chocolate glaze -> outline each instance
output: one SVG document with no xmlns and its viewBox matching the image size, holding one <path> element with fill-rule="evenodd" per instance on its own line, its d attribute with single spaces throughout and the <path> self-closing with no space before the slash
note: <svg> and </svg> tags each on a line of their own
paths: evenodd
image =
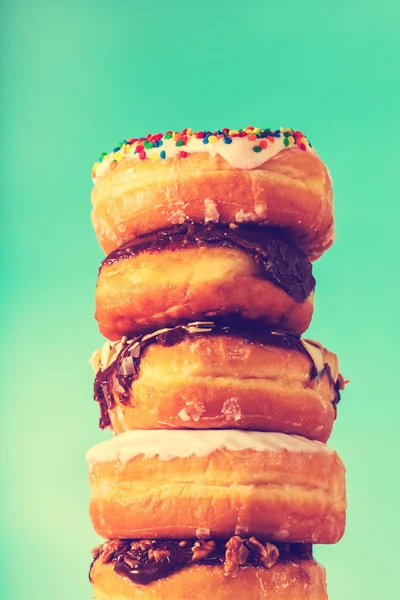
<svg viewBox="0 0 400 600">
<path fill-rule="evenodd" d="M 101 264 L 100 270 L 104 267 L 146 251 L 155 252 L 207 245 L 215 245 L 239 249 L 251 255 L 262 276 L 270 281 L 300 303 L 304 302 L 310 295 L 315 288 L 315 280 L 312 274 L 312 266 L 305 255 L 291 243 L 284 240 L 274 229 L 257 226 L 239 226 L 233 229 L 228 225 L 216 223 L 204 224 L 188 223 L 141 236 L 131 241 L 112 252 Z"/>
<path fill-rule="evenodd" d="M 132 383 L 139 375 L 141 358 L 146 348 L 153 343 L 158 343 L 164 346 L 172 346 L 177 344 L 188 337 L 202 335 L 231 335 L 240 336 L 245 342 L 276 346 L 288 349 L 294 349 L 307 355 L 311 362 L 310 373 L 311 379 L 316 380 L 324 375 L 328 375 L 329 381 L 335 391 L 335 397 L 332 403 L 335 409 L 340 399 L 340 377 L 336 382 L 333 380 L 329 364 L 318 365 L 307 349 L 300 337 L 281 331 L 275 332 L 264 329 L 254 329 L 254 323 L 236 320 L 235 326 L 229 325 L 223 319 L 208 322 L 196 323 L 197 331 L 190 330 L 191 324 L 187 326 L 178 326 L 150 334 L 143 334 L 123 343 L 122 348 L 114 362 L 105 369 L 99 370 L 95 378 L 94 387 L 94 398 L 100 407 L 100 416 L 99 427 L 104 429 L 111 425 L 109 411 L 115 407 L 114 393 L 116 392 L 121 403 L 126 405 L 130 404 L 130 390 Z"/>
<path fill-rule="evenodd" d="M 162 578 L 193 564 L 214 565 L 224 565 L 226 558 L 226 542 L 220 540 L 214 541 L 214 549 L 205 557 L 199 560 L 193 558 L 192 546 L 200 540 L 184 540 L 169 539 L 165 540 L 115 540 L 107 543 L 102 548 L 94 550 L 94 558 L 89 573 L 89 578 L 92 582 L 91 573 L 94 562 L 100 558 L 104 564 L 112 563 L 115 571 L 119 575 L 127 577 L 135 583 L 145 585 Z M 312 544 L 285 544 L 272 542 L 280 554 L 277 561 L 282 562 L 300 559 L 312 560 Z M 247 559 L 242 567 L 262 567 L 259 550 L 249 539 L 242 539 L 242 543 L 248 551 Z M 155 560 L 153 552 L 161 551 L 166 556 L 159 555 Z M 150 548 L 151 557 L 148 556 Z"/>
</svg>

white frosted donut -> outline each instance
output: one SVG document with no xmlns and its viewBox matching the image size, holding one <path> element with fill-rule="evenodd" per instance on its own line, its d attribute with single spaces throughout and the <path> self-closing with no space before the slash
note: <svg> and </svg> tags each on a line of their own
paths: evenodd
<svg viewBox="0 0 400 600">
<path fill-rule="evenodd" d="M 153 431 L 129 431 L 96 446 L 89 451 L 91 497 L 90 512 L 93 525 L 98 534 L 107 538 L 190 538 L 200 531 L 203 537 L 225 538 L 237 533 L 286 542 L 336 543 L 344 533 L 346 504 L 345 495 L 345 470 L 337 454 L 322 443 L 279 433 L 246 432 L 237 430 L 157 430 Z"/>
<path fill-rule="evenodd" d="M 301 132 L 283 128 L 275 131 L 267 129 L 247 128 L 243 131 L 225 129 L 220 131 L 194 133 L 191 129 L 126 140 L 94 165 L 92 173 L 94 183 L 92 221 L 100 244 L 107 253 L 139 235 L 185 222 L 253 223 L 284 228 L 300 248 L 312 259 L 318 258 L 333 242 L 334 232 L 331 177 L 324 164 Z"/>
</svg>

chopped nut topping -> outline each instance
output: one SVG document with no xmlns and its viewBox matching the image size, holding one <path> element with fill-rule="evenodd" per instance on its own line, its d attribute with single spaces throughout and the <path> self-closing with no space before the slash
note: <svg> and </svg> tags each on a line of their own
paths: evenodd
<svg viewBox="0 0 400 600">
<path fill-rule="evenodd" d="M 124 562 L 132 569 L 136 567 L 138 563 L 130 557 L 127 555 L 125 555 L 124 558 Z"/>
<path fill-rule="evenodd" d="M 111 540 L 105 545 L 103 555 L 102 553 L 102 558 L 103 564 L 106 564 L 112 561 L 112 558 L 115 552 L 116 552 L 124 545 L 124 541 L 122 540 Z"/>
<path fill-rule="evenodd" d="M 139 546 L 142 551 L 145 551 L 152 547 L 152 541 L 148 540 L 142 540 L 139 542 Z"/>
<path fill-rule="evenodd" d="M 193 555 L 192 559 L 193 561 L 205 559 L 210 553 L 214 551 L 216 546 L 215 542 L 211 540 L 210 541 L 200 540 L 195 542 L 192 548 Z"/>
<path fill-rule="evenodd" d="M 234 576 L 237 572 L 240 565 L 245 563 L 247 559 L 248 555 L 248 549 L 244 546 L 242 538 L 236 535 L 230 538 L 226 545 L 225 561 L 224 566 L 224 574 Z"/>
<path fill-rule="evenodd" d="M 260 561 L 264 567 L 268 569 L 272 567 L 278 561 L 279 557 L 279 551 L 277 547 L 273 544 L 267 543 L 264 545 L 259 542 L 256 538 L 252 537 L 248 540 L 248 544 L 255 553 L 257 554 Z"/>
<path fill-rule="evenodd" d="M 91 553 L 94 560 L 97 560 L 102 553 L 103 551 L 104 544 L 102 544 L 92 549 Z"/>
<path fill-rule="evenodd" d="M 157 563 L 161 561 L 166 558 L 168 558 L 171 554 L 171 552 L 165 549 L 157 549 L 153 551 L 153 555 L 154 559 Z"/>
</svg>

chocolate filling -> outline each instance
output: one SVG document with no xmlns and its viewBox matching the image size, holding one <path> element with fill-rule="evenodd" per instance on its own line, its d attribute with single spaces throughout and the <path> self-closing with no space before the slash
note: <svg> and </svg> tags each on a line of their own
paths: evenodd
<svg viewBox="0 0 400 600">
<path fill-rule="evenodd" d="M 227 541 L 215 540 L 113 540 L 106 543 L 93 551 L 93 560 L 89 574 L 90 581 L 92 581 L 91 573 L 94 562 L 100 559 L 103 564 L 113 563 L 114 571 L 119 575 L 127 577 L 135 583 L 145 585 L 164 577 L 168 576 L 192 564 L 215 565 L 223 565 L 225 574 L 234 576 L 240 567 L 255 567 L 272 568 L 276 563 L 301 559 L 312 560 L 312 544 L 302 544 L 260 543 L 255 537 L 242 539 L 238 536 L 234 536 Z"/>
<path fill-rule="evenodd" d="M 299 303 L 305 302 L 315 288 L 315 280 L 312 274 L 312 266 L 305 255 L 291 243 L 284 240 L 274 229 L 257 226 L 250 227 L 239 226 L 233 229 L 227 225 L 215 223 L 205 224 L 188 223 L 142 236 L 131 241 L 112 252 L 101 264 L 100 270 L 105 266 L 136 255 L 145 251 L 155 252 L 207 245 L 214 245 L 239 249 L 251 255 L 260 272 L 261 276 L 269 280 Z"/>
<path fill-rule="evenodd" d="M 323 355 L 320 351 L 320 360 L 316 360 L 309 350 L 309 342 L 297 336 L 284 332 L 274 332 L 266 330 L 253 330 L 254 323 L 236 321 L 235 326 L 224 324 L 223 320 L 189 324 L 185 326 L 178 326 L 150 334 L 143 334 L 128 341 L 123 338 L 121 349 L 116 358 L 106 369 L 98 371 L 94 384 L 94 398 L 100 407 L 100 416 L 99 427 L 104 429 L 111 425 L 109 411 L 115 407 L 114 393 L 117 394 L 120 402 L 125 405 L 130 405 L 130 389 L 133 382 L 139 375 L 141 358 L 146 348 L 153 343 L 158 343 L 164 346 L 172 346 L 178 344 L 187 337 L 201 335 L 231 335 L 240 336 L 245 342 L 277 346 L 283 348 L 297 350 L 307 355 L 311 362 L 310 375 L 312 381 L 326 375 L 334 390 L 335 396 L 332 403 L 335 409 L 340 399 L 340 391 L 342 384 L 341 376 L 335 383 L 332 377 L 331 370 L 328 363 L 323 364 Z"/>
</svg>

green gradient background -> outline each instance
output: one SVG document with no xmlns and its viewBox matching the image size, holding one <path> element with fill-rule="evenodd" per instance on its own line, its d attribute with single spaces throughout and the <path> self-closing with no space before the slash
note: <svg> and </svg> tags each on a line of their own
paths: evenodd
<svg viewBox="0 0 400 600">
<path fill-rule="evenodd" d="M 87 515 L 88 493 L 84 455 L 87 448 L 105 437 L 97 428 L 98 409 L 91 399 L 92 377 L 87 358 L 101 341 L 93 316 L 93 295 L 101 253 L 90 224 L 90 168 L 101 152 L 127 136 L 171 129 L 285 125 L 304 130 L 332 171 L 336 196 L 337 243 L 314 268 L 318 283 L 315 318 L 309 333 L 340 354 L 342 373 L 352 381 L 344 396 L 332 441 L 347 465 L 349 510 L 346 536 L 338 546 L 317 548 L 317 555 L 328 569 L 330 600 L 394 600 L 399 597 L 398 568 L 398 423 L 400 415 L 398 333 L 399 283 L 398 274 L 399 167 L 400 15 L 398 1 L 285 1 L 119 2 L 91 1 L 33 2 L 16 0 L 0 6 L 3 89 L 1 100 L 1 314 L 3 341 L 1 349 L 2 469 L 3 482 L 0 597 L 9 600 L 83 600 L 92 598 L 87 576 L 91 547 L 97 543 Z"/>
</svg>

